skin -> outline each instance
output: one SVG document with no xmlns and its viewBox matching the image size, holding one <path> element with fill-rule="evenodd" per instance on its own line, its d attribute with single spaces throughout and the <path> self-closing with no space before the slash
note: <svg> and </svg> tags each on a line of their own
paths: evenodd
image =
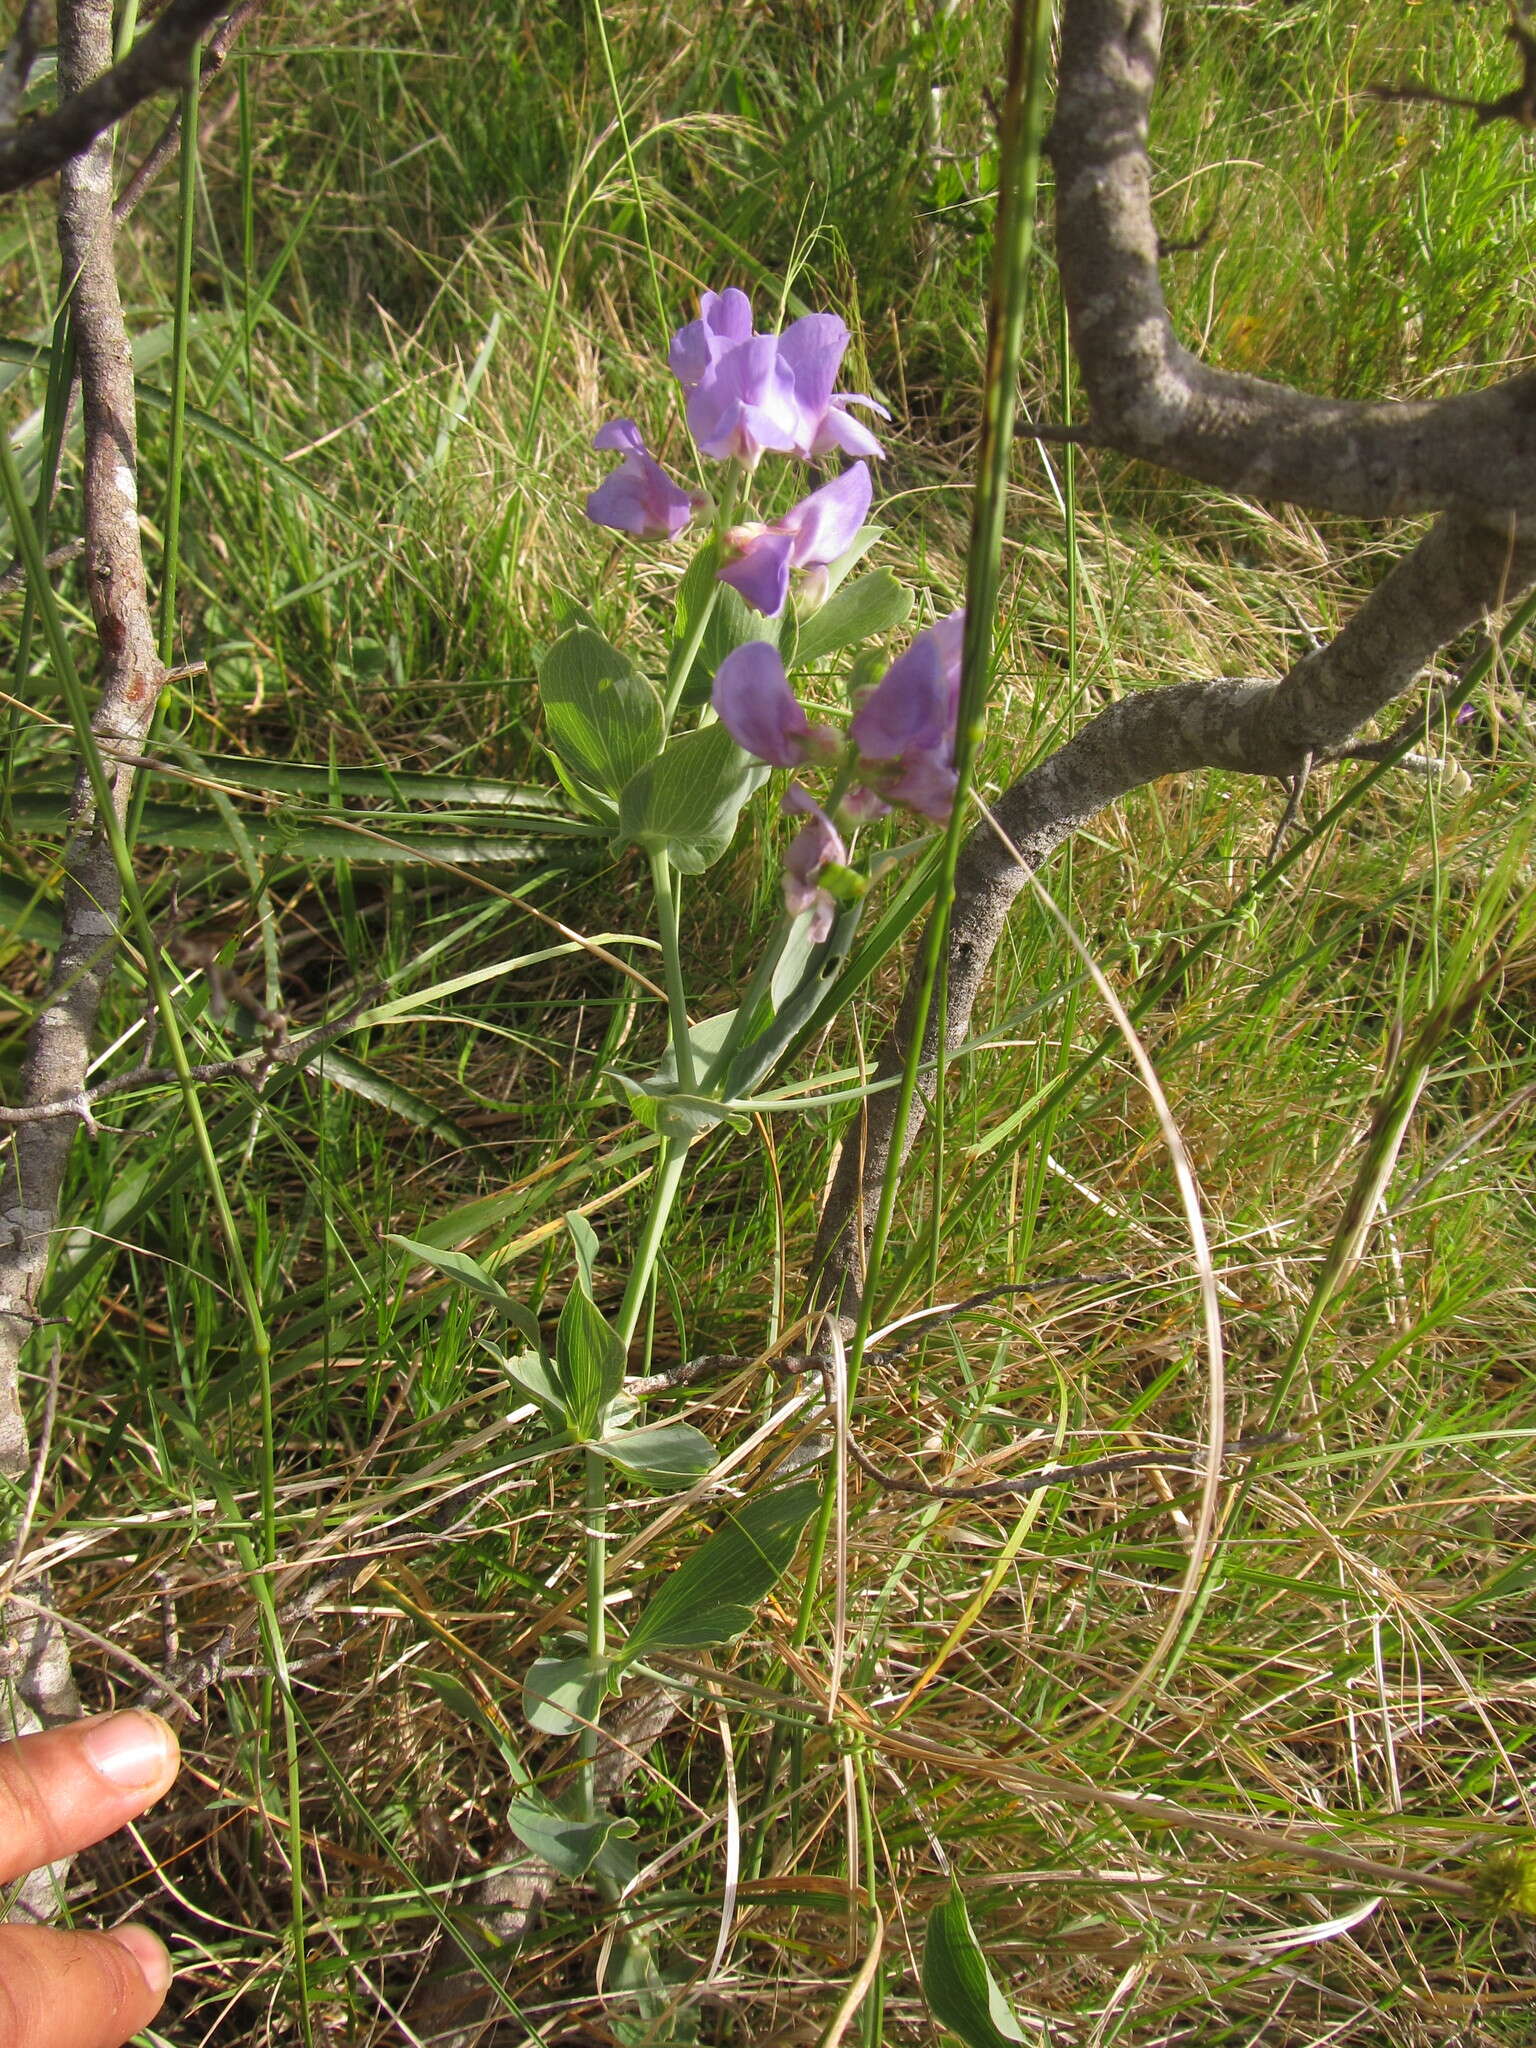
<svg viewBox="0 0 1536 2048">
<path fill-rule="evenodd" d="M 176 1736 L 158 1716 L 138 1712 L 97 1717 L 0 1745 L 0 1883 L 9 1881 L 89 1847 L 145 1811 L 168 1790 L 180 1767 Z M 130 1924 L 105 1932 L 76 1932 L 41 1926 L 2 1925 L 0 1929 L 0 2048 L 120 2048 L 159 2012 L 172 1973 L 165 1948 L 147 1928 Z M 125 1758 L 127 1782 L 117 1783 L 100 1766 L 113 1736 Z"/>
</svg>

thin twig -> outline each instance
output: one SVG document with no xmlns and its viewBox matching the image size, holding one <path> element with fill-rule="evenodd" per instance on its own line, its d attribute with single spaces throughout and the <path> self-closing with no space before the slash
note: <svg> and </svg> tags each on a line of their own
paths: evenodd
<svg viewBox="0 0 1536 2048">
<path fill-rule="evenodd" d="M 1536 129 L 1536 40 L 1517 8 L 1511 6 L 1511 19 L 1503 34 L 1516 46 L 1522 61 L 1521 81 L 1510 91 L 1492 100 L 1447 93 L 1415 82 L 1396 85 L 1375 84 L 1364 87 L 1365 97 L 1388 103 L 1425 103 L 1474 112 L 1479 127 L 1504 118 L 1527 130 Z"/>
<path fill-rule="evenodd" d="M 1296 773 L 1286 780 L 1287 801 L 1272 838 L 1268 859 L 1270 866 L 1278 859 L 1290 831 L 1300 817 L 1302 804 L 1313 766 L 1314 755 L 1309 751 L 1304 754 Z"/>
<path fill-rule="evenodd" d="M 44 566 L 50 571 L 59 568 L 76 559 L 84 552 L 84 539 L 76 538 L 50 551 L 44 558 Z M 0 599 L 14 594 L 26 585 L 28 572 L 24 564 L 17 562 L 0 574 Z"/>
<path fill-rule="evenodd" d="M 352 1029 L 377 1000 L 381 990 L 376 985 L 339 1015 L 295 1039 L 277 1036 L 246 1053 L 189 1067 L 190 1078 L 197 1082 L 213 1082 L 236 1078 L 252 1078 L 260 1082 L 276 1069 L 301 1064 Z M 69 1116 L 77 1117 L 90 1128 L 94 1123 L 93 1110 L 99 1101 L 133 1090 L 178 1084 L 180 1077 L 174 1068 L 143 1063 L 94 1086 L 41 1104 L 14 1108 L 0 1105 L 0 1125 L 22 1125 Z"/>
<path fill-rule="evenodd" d="M 16 28 L 0 60 L 0 135 L 7 135 L 14 131 L 19 121 L 32 66 L 44 35 L 46 16 L 46 0 L 24 0 Z"/>
<path fill-rule="evenodd" d="M 147 97 L 183 84 L 188 57 L 212 24 L 227 9 L 230 0 L 170 0 L 164 12 L 122 60 L 69 93 L 54 113 L 21 127 L 0 142 L 0 194 L 17 191 L 61 170 Z"/>
<path fill-rule="evenodd" d="M 179 104 L 167 121 L 155 143 L 124 186 L 114 205 L 114 216 L 120 224 L 132 213 L 151 184 L 176 153 L 182 125 L 182 110 Z M 201 63 L 201 87 L 205 89 L 222 71 L 231 48 L 246 24 L 265 5 L 265 0 L 244 0 L 208 40 Z"/>
<path fill-rule="evenodd" d="M 1029 1471 L 1013 1479 L 967 1485 L 953 1485 L 919 1479 L 905 1479 L 874 1464 L 851 1434 L 847 1445 L 856 1465 L 884 1490 L 927 1498 L 971 1501 L 1028 1497 L 1047 1488 L 1143 1470 L 1172 1470 L 1197 1475 L 1204 1469 L 1200 1461 L 1185 1453 L 1127 1452 L 1076 1463 L 1059 1463 Z M 1224 1458 L 1254 1456 L 1265 1450 L 1293 1446 L 1304 1440 L 1294 1432 L 1281 1430 L 1261 1433 L 1223 1445 Z"/>
</svg>

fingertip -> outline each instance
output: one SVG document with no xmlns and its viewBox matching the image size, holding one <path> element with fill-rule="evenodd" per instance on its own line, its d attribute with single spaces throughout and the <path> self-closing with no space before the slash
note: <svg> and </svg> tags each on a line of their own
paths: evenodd
<svg viewBox="0 0 1536 2048">
<path fill-rule="evenodd" d="M 137 1923 L 128 1923 L 104 1931 L 112 1941 L 128 1951 L 138 1966 L 146 1984 L 157 2000 L 163 1999 L 172 1979 L 173 1972 L 169 1954 L 163 1943 L 146 1927 Z"/>
<path fill-rule="evenodd" d="M 78 1725 L 81 1747 L 93 1770 L 117 1790 L 144 1794 L 159 1793 L 173 1780 L 179 1767 L 179 1743 L 173 1728 L 159 1716 L 146 1710 L 135 1709 L 93 1718 Z"/>
</svg>

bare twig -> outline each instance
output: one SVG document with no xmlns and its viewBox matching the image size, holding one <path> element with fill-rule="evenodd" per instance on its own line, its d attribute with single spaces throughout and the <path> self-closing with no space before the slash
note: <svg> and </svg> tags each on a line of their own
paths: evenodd
<svg viewBox="0 0 1536 2048">
<path fill-rule="evenodd" d="M 176 154 L 181 131 L 182 110 L 179 105 L 170 116 L 156 141 L 124 186 L 114 205 L 114 216 L 120 224 L 131 214 L 155 179 Z M 200 66 L 201 84 L 205 89 L 222 71 L 232 47 L 245 26 L 261 9 L 266 0 L 242 0 L 209 39 Z"/>
<path fill-rule="evenodd" d="M 1269 862 L 1272 866 L 1280 855 L 1287 837 L 1299 818 L 1315 758 L 1309 749 L 1303 756 L 1294 774 L 1285 780 L 1287 800 L 1273 835 L 1269 852 Z"/>
<path fill-rule="evenodd" d="M 375 986 L 338 1016 L 293 1039 L 275 1034 L 243 1054 L 191 1066 L 188 1071 L 192 1081 L 205 1083 L 236 1079 L 251 1079 L 259 1083 L 278 1068 L 302 1065 L 353 1028 L 376 1001 L 380 990 Z M 21 1107 L 0 1106 L 0 1126 L 18 1126 L 73 1116 L 90 1127 L 96 1104 L 111 1097 L 144 1088 L 178 1085 L 181 1078 L 174 1067 L 144 1063 L 72 1095 Z"/>
<path fill-rule="evenodd" d="M 1447 93 L 1416 83 L 1366 86 L 1365 96 L 1388 103 L 1427 103 L 1474 112 L 1479 127 L 1503 118 L 1526 130 L 1536 129 L 1536 39 L 1518 11 L 1511 7 L 1511 20 L 1504 32 L 1507 39 L 1515 44 L 1522 61 L 1522 77 L 1514 89 L 1496 99 L 1488 100 Z"/>
<path fill-rule="evenodd" d="M 46 569 L 54 570 L 78 558 L 84 550 L 84 541 L 77 538 L 50 551 L 43 559 Z M 16 563 L 0 575 L 0 598 L 12 595 L 26 584 L 27 572 L 24 565 Z"/>
<path fill-rule="evenodd" d="M 190 54 L 215 20 L 227 10 L 231 0 L 170 0 L 163 13 L 120 63 L 96 70 L 87 77 L 65 78 L 62 57 L 64 35 L 61 22 L 61 75 L 67 96 L 54 113 L 19 128 L 0 142 L 0 194 L 14 192 L 64 168 L 66 164 L 90 151 L 98 140 L 139 103 L 158 92 L 181 86 Z"/>
<path fill-rule="evenodd" d="M 0 137 L 8 137 L 16 128 L 34 60 L 43 38 L 47 0 L 24 0 L 15 31 L 0 60 Z"/>
</svg>

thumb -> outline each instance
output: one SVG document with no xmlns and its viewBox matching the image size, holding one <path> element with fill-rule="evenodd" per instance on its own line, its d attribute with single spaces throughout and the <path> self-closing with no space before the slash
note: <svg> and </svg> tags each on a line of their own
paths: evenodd
<svg viewBox="0 0 1536 2048">
<path fill-rule="evenodd" d="M 0 2048 L 120 2048 L 159 2012 L 172 1973 L 165 1949 L 147 1929 L 132 1924 L 109 1933 L 69 1932 L 40 1927 L 0 1926 Z"/>
</svg>

